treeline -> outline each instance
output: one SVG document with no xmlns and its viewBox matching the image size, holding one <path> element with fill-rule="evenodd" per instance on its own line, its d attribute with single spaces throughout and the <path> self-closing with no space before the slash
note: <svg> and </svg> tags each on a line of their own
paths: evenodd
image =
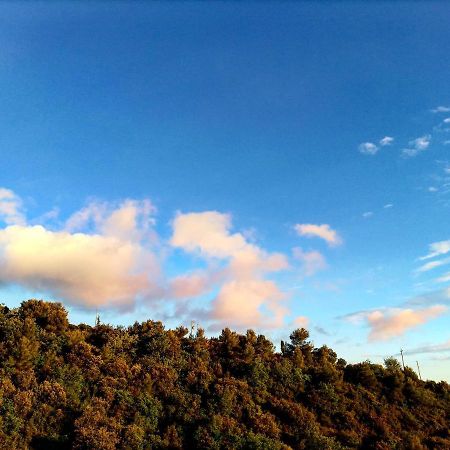
<svg viewBox="0 0 450 450">
<path fill-rule="evenodd" d="M 450 449 L 449 419 L 450 411 L 450 387 L 446 382 L 420 381 L 414 371 L 406 367 L 404 372 L 395 359 L 387 359 L 384 366 L 367 362 L 349 365 L 328 347 L 314 348 L 305 329 L 296 330 L 278 353 L 269 340 L 251 330 L 242 335 L 225 328 L 218 338 L 207 338 L 201 329 L 191 333 L 184 327 L 167 331 L 161 322 L 149 320 L 126 328 L 99 324 L 95 326 L 69 324 L 66 311 L 61 304 L 31 300 L 12 310 L 0 304 L 0 449 L 83 449 L 87 450 L 140 449 L 409 449 Z"/>
</svg>

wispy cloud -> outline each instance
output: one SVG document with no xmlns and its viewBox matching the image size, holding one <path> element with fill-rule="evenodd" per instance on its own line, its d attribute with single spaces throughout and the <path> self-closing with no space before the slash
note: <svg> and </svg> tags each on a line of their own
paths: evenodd
<svg viewBox="0 0 450 450">
<path fill-rule="evenodd" d="M 436 282 L 441 283 L 445 283 L 449 281 L 450 281 L 450 272 L 447 273 L 441 276 L 436 279 Z"/>
<path fill-rule="evenodd" d="M 436 108 L 429 110 L 433 113 L 443 113 L 450 112 L 450 107 L 446 106 L 437 106 Z"/>
<path fill-rule="evenodd" d="M 429 245 L 429 253 L 426 255 L 419 258 L 419 260 L 425 260 L 433 258 L 437 256 L 443 255 L 449 253 L 450 251 L 450 240 L 443 240 L 445 241 L 441 241 L 433 243 Z"/>
<path fill-rule="evenodd" d="M 314 328 L 316 332 L 318 332 L 320 334 L 327 336 L 331 336 L 331 333 L 326 330 L 322 327 L 319 326 L 315 326 Z"/>
<path fill-rule="evenodd" d="M 431 142 L 431 135 L 425 135 L 410 141 L 409 143 L 409 147 L 402 150 L 402 155 L 406 157 L 413 157 L 422 152 L 426 150 L 429 146 Z"/>
<path fill-rule="evenodd" d="M 393 207 L 394 205 L 390 203 L 389 204 L 385 204 L 383 207 L 384 209 L 388 209 Z"/>
<path fill-rule="evenodd" d="M 12 191 L 8 189 L 0 187 L 0 223 L 2 221 L 8 225 L 21 225 L 25 224 L 26 220 L 22 210 L 22 202 L 20 198 Z"/>
<path fill-rule="evenodd" d="M 446 352 L 450 351 L 450 340 L 447 341 L 439 344 L 431 344 L 422 346 L 407 350 L 404 351 L 404 354 L 407 355 L 421 354 L 430 353 L 439 353 Z"/>
<path fill-rule="evenodd" d="M 416 270 L 417 273 L 420 273 L 427 272 L 438 267 L 449 264 L 450 262 L 450 258 L 446 258 L 441 260 L 430 261 L 424 264 L 417 269 Z"/>
<path fill-rule="evenodd" d="M 296 224 L 294 227 L 297 232 L 300 236 L 304 236 L 309 238 L 316 237 L 324 240 L 331 246 L 336 246 L 341 245 L 343 241 L 337 232 L 330 227 L 330 225 L 326 224 L 316 225 L 318 224 Z"/>
<path fill-rule="evenodd" d="M 450 288 L 444 288 L 432 291 L 426 292 L 408 299 L 400 306 L 407 308 L 414 308 L 428 306 L 438 304 L 442 304 L 450 306 Z"/>
<path fill-rule="evenodd" d="M 366 211 L 368 212 L 364 212 L 362 215 L 362 217 L 366 219 L 371 217 L 375 214 L 371 211 Z"/>
<path fill-rule="evenodd" d="M 307 276 L 311 276 L 322 270 L 326 269 L 328 266 L 325 258 L 320 252 L 316 251 L 311 251 L 307 252 L 303 251 L 300 247 L 294 247 L 293 250 L 293 255 L 295 259 L 301 262 L 302 266 L 302 270 L 303 274 Z"/>
</svg>

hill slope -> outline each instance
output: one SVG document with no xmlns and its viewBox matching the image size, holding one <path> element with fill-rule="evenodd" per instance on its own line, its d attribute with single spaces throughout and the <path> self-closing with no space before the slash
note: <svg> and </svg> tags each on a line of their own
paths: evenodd
<svg viewBox="0 0 450 450">
<path fill-rule="evenodd" d="M 403 372 L 395 359 L 386 360 L 385 367 L 367 362 L 349 366 L 328 347 L 314 348 L 308 340 L 308 331 L 301 329 L 292 332 L 290 343 L 283 343 L 281 353 L 276 353 L 271 341 L 249 330 L 244 336 L 225 329 L 218 338 L 206 338 L 201 329 L 192 336 L 185 327 L 167 331 L 160 322 L 148 321 L 123 329 L 100 324 L 94 327 L 68 324 L 66 311 L 60 304 L 31 300 L 12 310 L 0 305 L 0 449 L 7 449 L 182 449 L 376 449 L 449 449 L 450 386 L 446 383 L 423 382 L 408 368 Z"/>
</svg>

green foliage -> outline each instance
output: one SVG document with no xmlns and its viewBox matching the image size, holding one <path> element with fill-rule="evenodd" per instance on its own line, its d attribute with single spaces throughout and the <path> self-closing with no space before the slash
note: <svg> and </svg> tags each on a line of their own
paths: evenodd
<svg viewBox="0 0 450 450">
<path fill-rule="evenodd" d="M 348 364 L 327 347 L 314 348 L 305 329 L 295 329 L 278 354 L 269 340 L 251 330 L 242 335 L 225 328 L 217 338 L 206 338 L 201 328 L 195 333 L 183 327 L 167 331 L 162 323 L 150 320 L 125 328 L 98 323 L 94 326 L 69 324 L 66 312 L 61 304 L 31 300 L 12 310 L 0 304 L 0 450 L 21 449 L 137 450 L 164 449 L 249 449 L 262 450 L 416 449 L 449 449 L 450 386 L 446 383 L 422 382 L 410 368 L 403 369 L 395 358 L 388 358 L 383 366 L 366 362 Z"/>
</svg>

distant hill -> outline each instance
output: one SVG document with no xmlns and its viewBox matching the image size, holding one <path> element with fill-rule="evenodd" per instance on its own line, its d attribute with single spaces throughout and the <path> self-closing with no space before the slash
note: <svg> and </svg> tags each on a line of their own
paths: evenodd
<svg viewBox="0 0 450 450">
<path fill-rule="evenodd" d="M 446 382 L 420 381 L 414 371 L 408 368 L 403 371 L 396 359 L 387 359 L 384 366 L 367 362 L 349 365 L 326 346 L 315 348 L 308 340 L 308 331 L 296 329 L 278 354 L 268 339 L 250 330 L 240 335 L 226 328 L 218 338 L 206 338 L 201 328 L 193 334 L 183 327 L 167 331 L 161 322 L 148 321 L 125 328 L 99 324 L 95 326 L 69 324 L 66 311 L 61 304 L 30 299 L 14 310 L 0 305 L 0 449 L 103 449 L 284 449 L 450 449 L 450 387 Z"/>
</svg>

